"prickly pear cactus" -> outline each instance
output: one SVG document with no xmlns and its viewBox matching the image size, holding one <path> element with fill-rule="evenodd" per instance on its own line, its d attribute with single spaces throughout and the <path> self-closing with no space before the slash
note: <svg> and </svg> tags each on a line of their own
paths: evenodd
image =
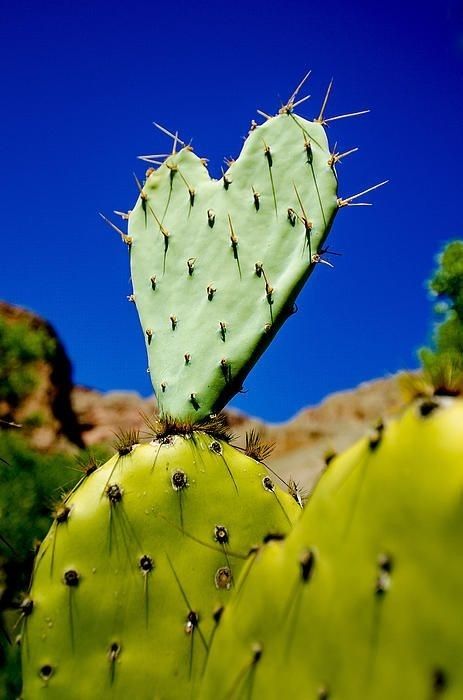
<svg viewBox="0 0 463 700">
<path fill-rule="evenodd" d="M 338 208 L 335 159 L 330 152 L 323 125 L 295 115 L 289 107 L 259 126 L 254 123 L 238 159 L 231 164 L 220 180 L 212 180 L 203 161 L 187 146 L 169 156 L 161 166 L 149 174 L 129 219 L 129 238 L 133 292 L 131 298 L 137 305 L 148 351 L 150 371 L 161 413 L 182 419 L 197 420 L 220 410 L 241 387 L 245 377 L 283 322 L 291 313 L 296 296 L 319 260 L 322 247 Z"/>
<path fill-rule="evenodd" d="M 410 698 L 457 700 L 463 696 L 463 639 L 461 620 L 463 615 L 461 549 L 463 534 L 463 399 L 433 397 L 414 404 L 401 417 L 364 440 L 330 463 L 301 519 L 285 542 L 270 542 L 260 553 L 253 556 L 219 625 L 208 662 L 201 700 L 220 698 L 279 698 L 339 700 Z"/>
<path fill-rule="evenodd" d="M 274 485 L 262 464 L 230 446 L 224 433 L 187 432 L 172 436 L 172 426 L 148 444 L 133 444 L 137 436 L 121 441 L 118 454 L 98 469 L 91 468 L 81 484 L 57 510 L 55 522 L 37 555 L 32 589 L 22 612 L 24 620 L 22 643 L 24 681 L 23 700 L 34 700 L 42 697 L 71 700 L 83 698 L 157 700 L 195 697 L 195 687 L 204 667 L 223 606 L 227 602 L 249 550 L 267 537 L 284 535 L 301 510 L 294 500 Z"/>
<path fill-rule="evenodd" d="M 241 387 L 244 378 L 292 310 L 295 298 L 317 263 L 324 262 L 324 242 L 337 210 L 368 190 L 345 199 L 337 199 L 336 163 L 346 154 L 330 153 L 323 125 L 327 94 L 319 118 L 310 122 L 294 114 L 295 98 L 307 75 L 279 114 L 258 125 L 253 122 L 241 154 L 218 182 L 211 179 L 202 160 L 186 145 L 177 153 L 175 148 L 157 170 L 150 169 L 135 207 L 128 215 L 128 235 L 116 228 L 129 248 L 134 300 L 139 310 L 163 426 L 150 444 L 139 444 L 136 436 L 119 444 L 118 455 L 98 469 L 89 469 L 85 479 L 57 510 L 55 523 L 38 553 L 31 592 L 22 607 L 23 629 L 24 700 L 41 697 L 158 700 L 195 697 L 223 610 L 248 553 L 263 542 L 285 536 L 299 511 L 298 502 L 278 489 L 259 461 L 264 451 L 250 448 L 253 459 L 233 450 L 212 418 Z"/>
</svg>

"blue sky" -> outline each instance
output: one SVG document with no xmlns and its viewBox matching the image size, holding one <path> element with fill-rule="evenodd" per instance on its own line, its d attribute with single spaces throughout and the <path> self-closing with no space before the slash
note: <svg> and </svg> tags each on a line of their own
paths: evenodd
<svg viewBox="0 0 463 700">
<path fill-rule="evenodd" d="M 75 382 L 105 390 L 122 389 L 150 393 L 143 338 L 133 306 L 125 300 L 130 291 L 126 250 L 97 215 L 131 207 L 137 195 L 132 174 L 145 172 L 137 154 L 164 151 L 168 140 L 151 125 L 155 119 L 194 143 L 196 153 L 209 157 L 212 175 L 218 175 L 225 156 L 236 156 L 257 108 L 274 113 L 309 68 L 313 71 L 307 90 L 313 97 L 300 108 L 304 117 L 316 116 L 329 80 L 335 78 L 327 116 L 370 107 L 370 115 L 332 123 L 328 137 L 342 149 L 360 148 L 340 166 L 340 194 L 347 196 L 388 177 L 391 183 L 371 196 L 374 207 L 354 207 L 340 212 L 329 243 L 341 253 L 334 270 L 319 265 L 299 300 L 299 313 L 292 317 L 246 381 L 247 393 L 237 398 L 232 405 L 272 421 L 284 420 L 332 391 L 348 388 L 369 379 L 416 366 L 416 349 L 430 337 L 431 307 L 424 283 L 433 270 L 435 256 L 446 240 L 462 237 L 461 182 L 463 78 L 463 3 L 450 0 L 434 3 L 298 2 L 291 0 L 271 2 L 144 3 L 63 2 L 22 3 L 3 10 L 0 28 L 2 123 L 0 183 L 2 196 L 2 228 L 0 297 L 41 313 L 55 325 L 73 361 Z"/>
</svg>

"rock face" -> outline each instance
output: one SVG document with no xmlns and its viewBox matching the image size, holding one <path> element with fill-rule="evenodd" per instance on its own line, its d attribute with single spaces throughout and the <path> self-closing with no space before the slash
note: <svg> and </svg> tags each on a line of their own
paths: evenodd
<svg viewBox="0 0 463 700">
<path fill-rule="evenodd" d="M 0 301 L 0 319 L 7 324 L 16 324 L 26 329 L 42 334 L 52 341 L 49 346 L 53 348 L 49 357 L 33 361 L 32 368 L 36 380 L 34 390 L 13 406 L 6 401 L 0 401 L 0 418 L 11 420 L 24 424 L 24 430 L 34 447 L 44 450 L 51 449 L 66 449 L 73 445 L 83 447 L 80 427 L 71 404 L 72 378 L 72 367 L 63 345 L 51 324 L 29 310 Z"/>
<path fill-rule="evenodd" d="M 143 418 L 143 414 L 150 416 L 156 411 L 156 403 L 154 397 L 147 399 L 142 398 L 138 393 L 114 391 L 103 393 L 87 388 L 78 386 L 73 389 L 72 396 L 72 405 L 82 431 L 82 437 L 87 447 L 97 444 L 114 442 L 115 433 L 123 429 L 138 429 L 142 432 L 146 427 Z"/>
<path fill-rule="evenodd" d="M 155 398 L 145 399 L 132 392 L 108 392 L 104 394 L 92 389 L 73 386 L 71 364 L 62 344 L 51 325 L 36 315 L 23 309 L 0 302 L 0 317 L 11 323 L 26 322 L 30 328 L 46 332 L 54 341 L 54 353 L 49 361 L 38 361 L 35 368 L 38 378 L 36 389 L 14 410 L 0 401 L 0 418 L 8 417 L 27 424 L 28 416 L 41 414 L 40 426 L 28 426 L 27 430 L 34 446 L 44 450 L 110 444 L 119 430 L 132 428 L 140 430 L 142 435 L 145 428 L 143 414 L 152 415 L 156 408 Z M 400 408 L 402 401 L 396 377 L 363 383 L 355 389 L 334 394 L 325 399 L 320 405 L 302 411 L 285 424 L 270 425 L 231 409 L 226 411 L 230 427 L 238 435 L 237 444 L 244 445 L 246 431 L 256 429 L 265 440 L 276 444 L 268 465 L 287 481 L 290 477 L 309 491 L 324 465 L 326 452 L 343 450 L 367 431 L 376 420 Z"/>
<path fill-rule="evenodd" d="M 309 491 L 325 466 L 325 458 L 330 453 L 342 451 L 368 432 L 378 420 L 396 412 L 403 406 L 403 399 L 396 375 L 386 379 L 379 379 L 361 384 L 355 389 L 332 394 L 317 406 L 305 409 L 285 424 L 273 426 L 263 426 L 262 432 L 277 444 L 271 459 L 271 467 L 286 478 L 291 477 Z"/>
</svg>

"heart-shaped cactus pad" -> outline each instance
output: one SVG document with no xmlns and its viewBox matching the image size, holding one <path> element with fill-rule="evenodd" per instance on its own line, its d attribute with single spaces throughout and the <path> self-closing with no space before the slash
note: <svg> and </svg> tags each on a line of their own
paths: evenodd
<svg viewBox="0 0 463 700">
<path fill-rule="evenodd" d="M 133 292 L 146 340 L 150 371 L 161 414 L 177 419 L 195 422 L 221 409 L 242 387 L 243 380 L 284 321 L 292 312 L 295 298 L 320 258 L 323 244 L 338 208 L 336 175 L 324 128 L 321 123 L 305 120 L 288 109 L 259 125 L 253 124 L 238 159 L 232 162 L 220 180 L 211 179 L 204 161 L 187 146 L 168 156 L 158 169 L 149 172 L 135 207 L 129 215 L 129 238 Z"/>
</svg>

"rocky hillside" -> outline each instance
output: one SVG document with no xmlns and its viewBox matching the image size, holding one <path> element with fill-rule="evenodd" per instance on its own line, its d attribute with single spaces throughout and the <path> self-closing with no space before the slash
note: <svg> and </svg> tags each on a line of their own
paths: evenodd
<svg viewBox="0 0 463 700">
<path fill-rule="evenodd" d="M 367 432 L 378 419 L 399 409 L 401 404 L 401 396 L 396 377 L 364 383 L 355 389 L 331 395 L 317 406 L 303 410 L 288 422 L 272 425 L 229 408 L 226 413 L 230 427 L 237 436 L 236 445 L 244 445 L 245 433 L 254 427 L 265 440 L 276 444 L 268 463 L 268 465 L 286 480 L 290 477 L 299 482 L 305 490 L 309 489 L 324 466 L 326 453 L 343 450 Z M 137 393 L 115 392 L 102 393 L 76 386 L 72 393 L 72 403 L 82 430 L 83 441 L 89 446 L 113 440 L 116 430 L 131 428 L 145 430 L 142 414 L 151 415 L 155 409 L 154 399 L 143 399 Z"/>
<path fill-rule="evenodd" d="M 115 433 L 121 429 L 136 428 L 144 430 L 142 414 L 152 414 L 155 410 L 155 399 L 144 399 L 134 392 L 109 392 L 104 394 L 88 388 L 72 386 L 70 362 L 59 339 L 50 324 L 28 311 L 0 302 L 0 329 L 7 324 L 19 324 L 51 339 L 52 353 L 31 362 L 35 375 L 35 385 L 32 392 L 12 405 L 0 400 L 0 418 L 8 418 L 25 423 L 33 445 L 41 450 L 71 449 L 77 445 L 92 446 L 113 441 Z M 365 433 L 378 418 L 395 411 L 400 407 L 401 398 L 396 377 L 365 383 L 352 390 L 334 394 L 325 399 L 320 405 L 303 410 L 287 423 L 272 425 L 232 410 L 226 412 L 230 426 L 238 436 L 237 445 L 243 445 L 246 431 L 256 428 L 264 439 L 276 444 L 268 465 L 285 479 L 292 477 L 307 491 L 323 468 L 326 452 L 342 450 Z"/>
<path fill-rule="evenodd" d="M 42 450 L 66 448 L 70 445 L 83 446 L 80 428 L 71 403 L 71 396 L 73 387 L 71 363 L 59 338 L 52 326 L 39 316 L 25 309 L 0 301 L 0 419 L 22 424 L 25 432 L 35 447 Z"/>
</svg>

